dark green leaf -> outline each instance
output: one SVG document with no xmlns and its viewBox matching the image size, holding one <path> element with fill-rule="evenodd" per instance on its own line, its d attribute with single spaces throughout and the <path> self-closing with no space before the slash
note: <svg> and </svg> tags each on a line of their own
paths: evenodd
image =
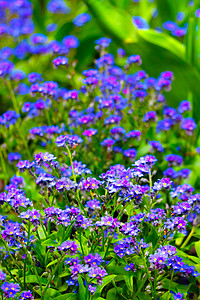
<svg viewBox="0 0 200 300">
<path fill-rule="evenodd" d="M 86 291 L 86 287 L 84 286 L 83 279 L 79 276 L 78 280 L 79 284 L 78 296 L 79 300 L 85 300 Z"/>
</svg>

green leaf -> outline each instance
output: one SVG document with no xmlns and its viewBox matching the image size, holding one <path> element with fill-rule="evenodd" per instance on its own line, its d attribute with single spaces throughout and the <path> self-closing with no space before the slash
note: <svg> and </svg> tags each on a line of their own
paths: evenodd
<svg viewBox="0 0 200 300">
<path fill-rule="evenodd" d="M 127 288 L 132 292 L 133 292 L 133 278 L 135 277 L 131 276 L 127 276 L 129 275 L 125 276 L 124 277 L 126 284 Z"/>
<path fill-rule="evenodd" d="M 117 295 L 116 290 L 117 289 L 113 288 L 111 289 L 107 292 L 107 294 L 106 299 L 109 300 L 117 300 Z"/>
<path fill-rule="evenodd" d="M 141 293 L 143 294 L 138 295 L 138 298 L 141 300 L 148 300 L 152 299 L 150 295 L 145 294 Z"/>
<path fill-rule="evenodd" d="M 199 258 L 200 258 L 200 241 L 199 241 L 195 243 L 195 249 Z"/>
<path fill-rule="evenodd" d="M 67 276 L 71 274 L 71 272 L 67 271 L 64 272 L 59 275 L 59 277 L 63 277 Z"/>
<path fill-rule="evenodd" d="M 162 295 L 160 299 L 161 300 L 170 300 L 172 298 L 172 294 L 168 291 Z"/>
<path fill-rule="evenodd" d="M 40 227 L 38 227 L 38 232 L 40 239 L 45 239 L 46 237 L 42 228 Z"/>
<path fill-rule="evenodd" d="M 86 291 L 86 287 L 84 286 L 83 279 L 79 276 L 78 280 L 79 286 L 78 294 L 79 300 L 85 300 Z"/>
<path fill-rule="evenodd" d="M 127 43 L 134 42 L 137 40 L 135 27 L 133 25 L 131 14 L 130 16 L 128 12 L 119 8 L 114 7 L 108 0 L 101 1 L 91 0 L 84 0 L 93 15 L 102 28 L 104 28 L 105 31 L 109 31 L 110 35 L 126 42 Z"/>
<path fill-rule="evenodd" d="M 78 295 L 73 293 L 67 293 L 69 294 L 62 295 L 55 298 L 53 299 L 56 300 L 78 300 Z"/>
<path fill-rule="evenodd" d="M 152 242 L 152 245 L 155 246 L 159 238 L 158 235 L 157 231 L 153 226 L 149 234 L 145 240 L 145 242 Z"/>
<path fill-rule="evenodd" d="M 106 269 L 109 274 L 111 273 L 117 275 L 127 275 L 127 271 L 123 268 L 125 267 L 119 266 L 108 266 Z"/>
<path fill-rule="evenodd" d="M 97 298 L 101 295 L 101 293 L 104 287 L 110 283 L 116 276 L 117 275 L 109 275 L 103 278 L 103 282 L 101 286 L 98 287 L 95 293 L 95 295 L 96 297 L 93 299 L 97 300 L 96 299 L 97 296 Z"/>
<path fill-rule="evenodd" d="M 56 259 L 54 260 L 47 265 L 47 268 L 51 266 L 52 265 L 56 264 L 58 261 L 58 259 Z"/>
<path fill-rule="evenodd" d="M 148 29 L 150 30 L 137 30 L 137 34 L 143 39 L 148 42 L 163 48 L 169 51 L 178 57 L 184 60 L 185 60 L 185 48 L 182 43 L 179 42 L 179 41 L 172 37 L 167 34 L 163 33 L 159 33 L 152 29 Z"/>
<path fill-rule="evenodd" d="M 168 289 L 170 289 L 175 292 L 185 293 L 188 292 L 191 286 L 191 284 L 187 285 L 187 286 L 180 284 L 176 282 L 172 282 L 172 281 L 166 278 L 162 280 L 163 282 L 163 288 L 170 290 Z"/>
<path fill-rule="evenodd" d="M 26 283 L 39 283 L 36 275 L 27 275 L 26 278 Z M 40 280 L 42 284 L 47 284 L 48 280 L 46 278 L 40 277 Z M 22 280 L 23 280 L 23 278 L 19 278 Z"/>
<path fill-rule="evenodd" d="M 54 289 L 50 288 L 48 288 L 45 294 L 45 299 L 49 299 L 50 297 L 54 297 L 52 298 L 53 300 L 56 295 L 57 293 L 58 295 L 58 291 Z"/>
<path fill-rule="evenodd" d="M 59 244 L 51 239 L 48 239 L 46 240 L 43 242 L 42 241 L 42 245 L 48 246 L 52 246 L 56 245 L 56 246 Z"/>
</svg>

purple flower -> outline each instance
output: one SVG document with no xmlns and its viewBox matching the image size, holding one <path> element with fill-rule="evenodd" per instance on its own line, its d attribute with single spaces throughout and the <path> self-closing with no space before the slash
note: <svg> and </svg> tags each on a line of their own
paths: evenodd
<svg viewBox="0 0 200 300">
<path fill-rule="evenodd" d="M 131 158 L 131 160 L 135 159 L 136 155 L 137 155 L 137 151 L 133 148 L 131 148 L 127 150 L 124 150 L 123 155 L 124 153 L 124 156 Z"/>
<path fill-rule="evenodd" d="M 165 160 L 169 163 L 169 166 L 176 165 L 174 166 L 178 165 L 181 165 L 183 163 L 183 159 L 180 155 L 170 154 L 165 156 Z"/>
<path fill-rule="evenodd" d="M 164 189 L 169 190 L 171 188 L 172 182 L 170 179 L 171 178 L 161 178 L 163 179 L 159 180 L 158 181 L 154 183 L 153 188 L 152 186 L 153 191 L 157 192 L 164 188 Z"/>
<path fill-rule="evenodd" d="M 2 272 L 4 271 L 0 270 L 0 280 L 4 281 L 6 277 L 6 274 Z"/>
<path fill-rule="evenodd" d="M 140 158 L 139 160 L 135 161 L 135 164 L 133 164 L 139 168 L 141 168 L 141 170 L 145 170 L 145 167 L 149 167 L 147 168 L 151 169 L 157 160 L 153 155 L 147 155 L 145 156 Z"/>
<path fill-rule="evenodd" d="M 13 71 L 14 67 L 14 64 L 8 60 L 4 60 L 0 61 L 0 77 L 7 77 L 5 76 L 9 74 Z"/>
<path fill-rule="evenodd" d="M 69 285 L 67 286 L 72 286 L 76 284 L 76 281 L 71 277 L 70 276 L 69 280 L 68 280 L 65 282 Z"/>
<path fill-rule="evenodd" d="M 53 60 L 54 69 L 55 68 L 56 68 L 61 65 L 68 65 L 68 58 L 64 56 L 60 56 L 56 58 Z"/>
<path fill-rule="evenodd" d="M 186 134 L 188 135 L 192 135 L 194 130 L 197 126 L 193 118 L 187 118 L 183 119 L 183 120 L 181 124 L 181 129 L 182 129 L 186 130 Z"/>
<path fill-rule="evenodd" d="M 56 185 L 55 177 L 51 174 L 45 173 L 41 173 L 37 178 L 35 182 L 37 183 L 35 184 L 41 185 L 43 188 L 43 186 L 47 186 L 48 188 L 52 187 Z"/>
<path fill-rule="evenodd" d="M 77 48 L 79 46 L 79 42 L 78 38 L 73 35 L 71 35 L 64 37 L 64 39 L 62 40 L 62 44 L 67 48 L 69 49 L 73 48 Z"/>
<path fill-rule="evenodd" d="M 128 57 L 126 63 L 130 65 L 132 64 L 136 64 L 141 65 L 142 63 L 142 61 L 140 55 L 132 55 Z"/>
<path fill-rule="evenodd" d="M 162 131 L 166 131 L 170 129 L 171 129 L 171 128 L 174 124 L 174 122 L 170 119 L 165 119 L 163 120 L 162 120 L 157 123 L 156 132 L 158 133 Z"/>
<path fill-rule="evenodd" d="M 106 139 L 105 139 L 100 143 L 101 145 L 110 149 L 111 149 L 111 147 L 115 144 L 115 140 L 111 139 L 112 138 L 108 138 Z"/>
<path fill-rule="evenodd" d="M 86 130 L 81 134 L 88 137 L 90 137 L 97 134 L 97 129 L 95 129 L 91 128 Z"/>
<path fill-rule="evenodd" d="M 138 28 L 136 29 L 149 29 L 149 25 L 146 20 L 139 16 L 134 16 L 132 20 L 133 20 L 133 24 Z"/>
<path fill-rule="evenodd" d="M 140 140 L 141 132 L 138 130 L 131 130 L 133 131 L 129 131 L 129 132 L 125 134 L 125 137 L 130 138 L 137 138 L 135 139 Z"/>
<path fill-rule="evenodd" d="M 185 100 L 184 100 L 179 104 L 178 111 L 178 112 L 182 114 L 183 113 L 191 110 L 191 103 L 189 101 Z"/>
<path fill-rule="evenodd" d="M 98 50 L 102 48 L 107 48 L 110 44 L 112 40 L 109 38 L 108 38 L 103 37 L 95 41 L 95 44 L 99 46 Z"/>
<path fill-rule="evenodd" d="M 178 175 L 176 171 L 172 168 L 167 168 L 163 173 L 164 176 L 173 178 L 174 179 L 178 177 Z"/>
<path fill-rule="evenodd" d="M 35 209 L 31 210 L 33 211 L 29 210 L 25 212 L 23 212 L 20 214 L 20 218 L 26 220 L 30 220 L 31 223 L 35 226 L 39 224 L 40 223 L 39 220 L 41 216 L 40 212 L 37 210 Z"/>
<path fill-rule="evenodd" d="M 187 27 L 183 28 L 180 27 L 176 28 L 172 31 L 172 35 L 174 36 L 181 37 L 186 35 L 187 31 Z"/>
<path fill-rule="evenodd" d="M 79 15 L 74 18 L 73 22 L 75 26 L 80 27 L 82 26 L 91 20 L 91 16 L 87 13 L 83 13 Z"/>
<path fill-rule="evenodd" d="M 175 300 L 184 300 L 184 295 L 180 293 L 181 292 L 176 293 L 172 291 L 169 292 L 172 294 L 172 295 L 174 299 Z"/>
<path fill-rule="evenodd" d="M 127 264 L 126 267 L 123 268 L 127 271 L 131 271 L 135 272 L 136 271 L 135 267 L 133 263 L 129 263 L 131 264 Z"/>
<path fill-rule="evenodd" d="M 21 300 L 34 300 L 34 298 L 31 291 L 23 291 L 18 299 Z"/>
<path fill-rule="evenodd" d="M 96 60 L 96 66 L 99 68 L 107 66 L 111 66 L 114 65 L 114 57 L 113 55 L 108 53 L 109 54 L 104 54 L 103 56 Z"/>
<path fill-rule="evenodd" d="M 159 152 L 163 152 L 164 150 L 163 146 L 162 145 L 159 141 L 150 141 L 148 142 L 151 147 L 150 151 L 152 152 L 156 151 L 155 150 Z"/>
<path fill-rule="evenodd" d="M 43 35 L 45 34 L 38 33 L 34 33 L 36 34 L 31 35 L 30 39 L 31 41 L 31 43 L 36 44 L 43 44 L 47 42 L 47 36 Z"/>
<path fill-rule="evenodd" d="M 78 245 L 74 242 L 76 241 L 71 241 L 70 240 L 63 242 L 60 247 L 59 245 L 57 248 L 59 251 L 63 251 L 67 253 L 68 254 L 73 255 L 77 253 L 77 251 Z"/>
<path fill-rule="evenodd" d="M 198 19 L 200 16 L 200 9 L 197 9 L 195 12 L 195 15 Z"/>
<path fill-rule="evenodd" d="M 101 209 L 100 202 L 99 200 L 95 199 L 91 200 L 90 200 L 86 202 L 85 206 L 92 210 Z"/>
<path fill-rule="evenodd" d="M 171 206 L 173 213 L 173 214 L 178 215 L 182 215 L 189 212 L 192 208 L 187 202 L 183 202 L 183 203 L 178 202 L 177 205 L 172 205 L 172 208 Z"/>
<path fill-rule="evenodd" d="M 14 298 L 15 296 L 20 290 L 19 284 L 16 284 L 12 282 L 10 283 L 6 282 L 1 286 L 1 290 L 2 289 L 4 293 L 4 297 L 7 298 Z"/>
<path fill-rule="evenodd" d="M 68 190 L 75 189 L 76 187 L 76 186 L 75 182 L 66 177 L 63 177 L 59 179 L 56 184 L 56 189 L 61 192 L 65 191 L 64 190 L 64 189 Z"/>
<path fill-rule="evenodd" d="M 146 113 L 143 118 L 143 122 L 145 122 L 154 121 L 154 123 L 157 119 L 157 116 L 155 111 L 150 111 Z"/>
<path fill-rule="evenodd" d="M 28 74 L 27 77 L 30 83 L 34 83 L 38 81 L 42 81 L 42 79 L 41 74 L 37 73 L 33 73 L 35 72 Z"/>
<path fill-rule="evenodd" d="M 69 7 L 67 5 L 64 0 L 50 0 L 47 5 L 47 8 L 49 12 L 56 14 L 62 14 L 69 13 L 70 11 Z"/>
<path fill-rule="evenodd" d="M 16 161 L 21 159 L 22 155 L 19 153 L 9 153 L 8 156 L 8 160 L 11 162 Z"/>
<path fill-rule="evenodd" d="M 88 289 L 93 295 L 95 293 L 97 288 L 96 287 L 95 285 L 90 284 L 88 285 Z"/>
<path fill-rule="evenodd" d="M 118 55 L 122 57 L 126 55 L 126 53 L 124 49 L 123 48 L 119 48 L 117 51 Z"/>
<path fill-rule="evenodd" d="M 52 32 L 56 30 L 57 28 L 57 24 L 55 23 L 51 23 L 47 25 L 46 28 L 47 32 Z"/>
<path fill-rule="evenodd" d="M 0 115 L 0 127 L 1 125 L 6 127 L 7 128 L 11 127 L 10 126 L 15 124 L 17 120 L 20 116 L 20 114 L 18 114 L 14 111 L 8 110 L 10 111 L 5 112 L 1 117 Z"/>
<path fill-rule="evenodd" d="M 59 147 L 63 146 L 62 147 L 66 146 L 66 144 L 72 148 L 74 148 L 79 144 L 83 142 L 83 140 L 77 135 L 72 135 L 66 134 L 68 135 L 62 135 L 56 138 L 55 144 L 56 143 L 58 147 Z"/>
<path fill-rule="evenodd" d="M 27 170 L 32 168 L 35 164 L 34 162 L 31 162 L 27 160 L 23 160 L 19 161 L 16 165 L 16 167 L 20 170 L 18 171 L 23 172 L 27 169 Z"/>
<path fill-rule="evenodd" d="M 165 21 L 167 22 L 163 23 L 163 25 L 162 25 L 164 29 L 171 31 L 173 31 L 178 27 L 177 23 L 176 23 L 172 21 Z"/>
<path fill-rule="evenodd" d="M 100 187 L 101 184 L 102 183 L 95 178 L 89 177 L 87 179 L 83 179 L 80 183 L 82 187 L 82 190 L 86 190 L 88 191 L 92 190 L 97 189 Z"/>
</svg>

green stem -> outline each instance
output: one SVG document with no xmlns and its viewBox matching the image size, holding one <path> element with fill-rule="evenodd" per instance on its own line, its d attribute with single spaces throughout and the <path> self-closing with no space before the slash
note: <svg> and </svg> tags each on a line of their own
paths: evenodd
<svg viewBox="0 0 200 300">
<path fill-rule="evenodd" d="M 7 80 L 5 81 L 11 96 L 11 101 L 12 99 L 13 106 L 16 112 L 19 114 L 19 109 L 15 95 L 10 82 L 11 81 Z"/>
<path fill-rule="evenodd" d="M 46 298 L 44 298 L 45 296 L 45 294 L 50 284 L 52 279 L 53 279 L 53 277 L 55 274 L 62 260 L 64 255 L 62 256 L 61 257 L 58 262 L 51 275 L 51 277 L 50 277 L 44 290 L 41 297 L 41 300 Z"/>
<path fill-rule="evenodd" d="M 24 269 L 24 289 L 26 289 L 26 269 L 27 259 L 27 255 L 25 256 Z M 27 248 L 29 246 L 30 236 L 30 229 L 31 225 L 29 220 L 28 234 L 27 243 Z"/>
<path fill-rule="evenodd" d="M 16 278 L 19 280 L 16 280 L 14 276 L 12 274 L 10 270 L 4 260 L 4 259 L 0 253 L 0 257 L 2 261 L 2 262 L 5 266 L 5 267 L 13 280 L 17 283 L 19 283 L 20 286 L 23 290 L 23 286 L 19 278 Z"/>
<path fill-rule="evenodd" d="M 0 146 L 0 156 L 2 168 L 5 180 L 6 185 L 7 183 L 7 174 L 6 167 L 3 154 L 2 148 Z"/>
<path fill-rule="evenodd" d="M 82 252 L 83 256 L 85 255 L 84 252 L 83 246 L 82 245 L 81 232 L 79 232 L 79 239 L 81 240 L 79 240 Z"/>
<path fill-rule="evenodd" d="M 184 248 L 188 243 L 189 241 L 192 237 L 195 231 L 196 227 L 193 226 L 191 232 L 190 233 L 184 242 L 181 246 L 180 249 Z"/>
<path fill-rule="evenodd" d="M 146 270 L 148 279 L 151 287 L 151 291 L 152 293 L 153 299 L 156 299 L 156 293 L 155 293 L 153 285 L 151 279 L 151 275 L 148 268 L 145 257 L 144 256 L 144 255 L 140 246 L 138 242 L 137 244 L 139 249 L 144 263 Z"/>
<path fill-rule="evenodd" d="M 72 169 L 73 177 L 76 184 L 76 175 L 75 175 L 73 163 L 71 151 L 70 151 L 69 147 L 66 147 L 67 151 L 70 161 L 70 162 Z"/>
</svg>

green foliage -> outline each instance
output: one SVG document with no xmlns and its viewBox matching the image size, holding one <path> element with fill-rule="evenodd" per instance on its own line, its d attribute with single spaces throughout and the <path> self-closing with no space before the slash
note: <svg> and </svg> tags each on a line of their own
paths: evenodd
<svg viewBox="0 0 200 300">
<path fill-rule="evenodd" d="M 198 44 L 199 46 L 199 40 L 195 32 L 195 22 L 193 25 L 189 24 L 189 28 L 186 40 L 186 45 L 183 45 L 181 42 L 165 33 L 158 33 L 151 29 L 147 30 L 136 30 L 130 20 L 129 10 L 121 9 L 127 6 L 116 3 L 115 9 L 108 0 L 103 1 L 97 0 L 85 0 L 85 2 L 104 33 L 104 34 L 116 39 L 118 45 L 124 47 L 128 54 L 140 54 L 143 61 L 143 66 L 148 72 L 150 76 L 157 76 L 161 72 L 167 70 L 173 71 L 175 78 L 172 91 L 168 99 L 168 105 L 175 106 L 182 100 L 188 98 L 188 94 L 192 93 L 193 97 L 194 113 L 195 120 L 198 120 L 199 109 L 200 77 L 198 63 L 194 64 L 193 61 L 195 60 L 194 55 L 199 56 Z M 161 19 L 161 25 L 166 19 L 166 14 L 168 19 L 169 20 L 174 19 L 177 12 L 182 10 L 182 8 L 186 6 L 186 1 L 157 1 L 159 16 Z M 169 12 L 169 15 L 164 12 Z M 194 52 L 196 48 L 197 53 Z"/>
</svg>

